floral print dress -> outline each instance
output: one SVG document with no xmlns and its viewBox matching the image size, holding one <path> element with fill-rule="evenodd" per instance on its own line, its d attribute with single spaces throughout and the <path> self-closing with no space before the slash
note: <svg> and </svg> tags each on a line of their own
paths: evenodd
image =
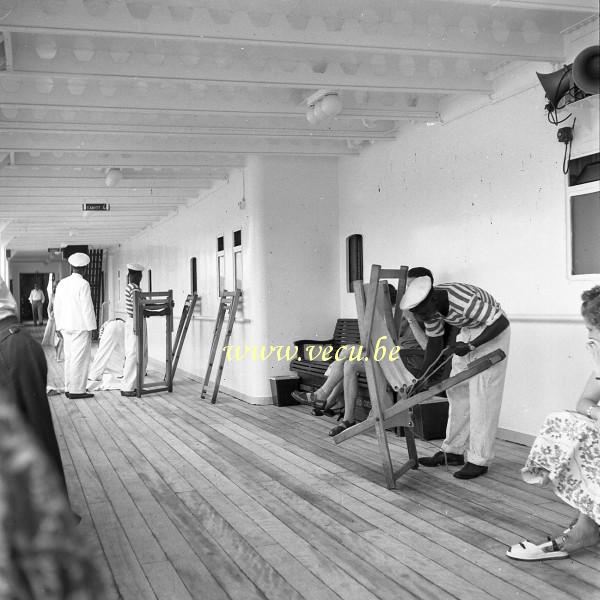
<svg viewBox="0 0 600 600">
<path fill-rule="evenodd" d="M 528 483 L 544 483 L 548 478 L 553 484 L 555 493 L 565 502 L 600 524 L 600 423 L 577 412 L 562 411 L 553 413 L 546 417 L 541 430 L 534 443 L 522 472 L 523 479 Z"/>
</svg>

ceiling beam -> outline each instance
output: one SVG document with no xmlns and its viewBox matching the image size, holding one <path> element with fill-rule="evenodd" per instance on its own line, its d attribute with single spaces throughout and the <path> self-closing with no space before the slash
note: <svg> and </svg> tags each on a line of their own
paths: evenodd
<svg viewBox="0 0 600 600">
<path fill-rule="evenodd" d="M 304 119 L 306 110 L 305 98 L 309 96 L 309 91 L 295 90 L 283 96 L 276 91 L 267 90 L 257 95 L 240 87 L 232 97 L 218 98 L 217 90 L 210 90 L 200 98 L 197 93 L 184 89 L 178 95 L 155 86 L 143 95 L 134 86 L 128 85 L 125 94 L 120 94 L 118 107 L 113 100 L 105 97 L 91 86 L 76 97 L 69 93 L 63 81 L 47 93 L 39 92 L 32 81 L 23 81 L 8 89 L 3 88 L 0 79 L 0 109 L 4 108 L 18 116 L 22 110 L 40 111 L 57 110 L 65 122 L 72 122 L 79 118 L 94 121 L 95 114 L 115 115 L 114 120 L 122 119 L 125 114 L 150 115 L 157 118 L 191 116 L 225 116 L 243 118 L 287 117 Z M 343 92 L 340 96 L 344 103 L 343 113 L 337 119 L 430 120 L 437 115 L 439 97 L 430 94 L 417 97 L 410 94 L 394 94 L 392 106 L 388 95 L 384 104 L 382 95 L 359 92 Z"/>
<path fill-rule="evenodd" d="M 42 132 L 25 133 L 4 128 L 0 122 L 0 151 L 71 151 L 82 150 L 96 152 L 148 152 L 163 153 L 188 151 L 192 152 L 221 153 L 232 154 L 237 153 L 258 154 L 332 156 L 358 154 L 357 149 L 348 147 L 344 140 L 295 140 L 255 139 L 247 136 L 235 137 L 171 139 L 165 139 L 160 136 L 122 136 L 117 133 L 109 133 L 93 135 L 60 133 L 49 134 Z"/>
<path fill-rule="evenodd" d="M 211 137 L 250 137 L 330 139 L 334 138 L 353 139 L 395 139 L 395 128 L 389 128 L 385 130 L 377 129 L 376 123 L 371 130 L 365 128 L 358 130 L 340 129 L 338 124 L 332 124 L 330 129 L 326 127 L 322 129 L 305 127 L 301 128 L 288 126 L 272 127 L 239 127 L 225 126 L 219 127 L 163 126 L 154 125 L 150 126 L 103 124 L 89 124 L 53 123 L 46 120 L 40 122 L 3 121 L 0 128 L 5 131 L 14 130 L 22 133 L 77 134 L 85 133 L 89 135 L 116 134 L 123 136 L 160 136 L 164 138 L 189 139 Z"/>
<path fill-rule="evenodd" d="M 53 206 L 53 214 L 45 216 L 41 223 L 57 222 L 73 220 L 91 219 L 96 222 L 101 220 L 107 222 L 130 218 L 135 219 L 153 219 L 159 216 L 168 214 L 177 210 L 177 207 L 166 206 L 164 207 L 129 209 L 112 208 L 108 211 L 83 211 L 81 207 L 69 209 L 59 209 Z M 12 220 L 26 218 L 39 218 L 39 210 L 33 207 L 28 210 L 26 208 L 16 209 L 7 209 L 2 206 L 2 213 L 3 219 Z"/>
<path fill-rule="evenodd" d="M 59 175 L 54 177 L 23 177 L 19 176 L 9 177 L 0 176 L 0 187 L 43 188 L 47 189 L 55 185 L 62 187 L 71 187 L 79 189 L 81 195 L 85 194 L 85 190 L 96 188 L 105 189 L 104 175 L 97 178 L 81 177 L 63 177 Z M 122 190 L 139 187 L 143 188 L 158 189 L 162 188 L 179 189 L 183 187 L 206 188 L 212 186 L 212 179 L 192 178 L 185 178 L 181 183 L 175 178 L 161 178 L 157 177 L 128 179 L 125 177 L 115 186 Z"/>
<path fill-rule="evenodd" d="M 87 153 L 83 157 L 74 152 L 65 152 L 55 156 L 50 152 L 40 153 L 36 156 L 31 156 L 26 152 L 16 153 L 15 162 L 17 168 L 36 166 L 42 168 L 68 165 L 73 168 L 108 167 L 114 167 L 116 163 L 120 168 L 151 168 L 155 167 L 174 168 L 181 168 L 200 172 L 209 171 L 213 169 L 227 171 L 231 169 L 245 167 L 243 157 L 234 157 L 230 158 L 222 156 L 214 158 L 206 154 L 184 153 L 170 153 L 165 155 L 140 153 L 124 156 L 120 153 L 111 154 L 103 153 Z"/>
<path fill-rule="evenodd" d="M 480 0 L 489 10 L 483 19 L 478 36 L 470 36 L 468 45 L 457 23 L 452 22 L 445 28 L 444 35 L 436 35 L 424 24 L 423 12 L 432 10 L 435 6 L 425 2 L 404 8 L 397 21 L 382 22 L 374 26 L 359 20 L 360 12 L 353 18 L 328 20 L 316 15 L 307 20 L 304 28 L 295 26 L 285 14 L 273 13 L 259 25 L 252 23 L 252 16 L 244 12 L 233 13 L 227 23 L 215 16 L 215 11 L 187 6 L 186 18 L 176 18 L 171 7 L 154 5 L 147 19 L 135 19 L 124 2 L 111 2 L 105 15 L 91 17 L 80 0 L 67 0 L 64 10 L 49 14 L 43 11 L 30 0 L 21 0 L 17 8 L 4 19 L 3 27 L 10 31 L 73 36 L 85 33 L 95 37 L 126 38 L 144 41 L 177 43 L 182 45 L 182 53 L 195 57 L 195 46 L 201 46 L 201 53 L 206 54 L 209 44 L 231 44 L 238 50 L 268 49 L 276 57 L 278 49 L 330 52 L 417 54 L 428 55 L 441 53 L 459 57 L 470 56 L 480 58 L 496 57 L 506 60 L 561 60 L 562 46 L 556 32 L 544 32 L 537 44 L 526 44 L 517 31 L 510 31 L 513 38 L 508 46 L 492 36 L 491 20 L 500 12 L 491 10 L 500 4 L 515 10 L 509 15 L 517 24 L 521 22 L 521 9 L 544 9 L 548 3 L 523 0 L 511 2 L 496 1 L 491 8 L 489 0 Z M 597 8 L 592 0 L 565 2 L 549 2 L 551 9 L 594 14 Z M 507 18 L 507 26 L 512 25 L 511 20 Z"/>
<path fill-rule="evenodd" d="M 210 167 L 174 167 L 170 166 L 136 167 L 125 167 L 116 159 L 110 162 L 110 167 L 119 167 L 123 172 L 123 176 L 130 180 L 143 178 L 176 179 L 181 182 L 185 182 L 189 179 L 226 179 L 230 170 L 226 168 L 217 169 Z M 42 177 L 49 177 L 64 176 L 73 178 L 82 177 L 105 177 L 107 167 L 99 166 L 73 166 L 67 159 L 63 158 L 63 166 L 56 164 L 51 166 L 47 165 L 25 165 L 21 164 L 7 168 L 0 176 L 8 179 L 15 176 Z M 0 168 L 2 165 L 2 154 L 0 154 Z"/>
<path fill-rule="evenodd" d="M 542 1 L 538 0 L 494 0 L 493 7 L 526 10 L 546 10 L 581 13 L 593 13 L 598 11 L 598 4 L 591 0 L 546 0 Z M 489 5 L 489 0 L 461 0 L 463 3 L 481 5 Z M 443 2 L 455 2 L 455 0 L 440 0 Z"/>
<path fill-rule="evenodd" d="M 87 203 L 87 199 L 82 201 L 67 202 L 47 201 L 34 201 L 23 199 L 19 201 L 2 199 L 2 215 L 11 210 L 30 209 L 34 211 L 38 211 L 42 208 L 47 209 L 52 206 L 53 211 L 58 211 L 76 209 L 82 212 L 82 204 Z M 137 210 L 145 210 L 164 209 L 175 210 L 187 204 L 185 203 L 178 203 L 167 200 L 163 202 L 144 203 L 142 202 L 107 202 L 111 208 L 110 212 L 124 210 L 136 211 Z M 98 211 L 101 213 L 105 211 Z"/>
<path fill-rule="evenodd" d="M 481 72 L 470 72 L 458 78 L 451 64 L 438 58 L 442 65 L 437 77 L 432 77 L 428 71 L 427 63 L 420 61 L 410 66 L 410 75 L 398 71 L 376 74 L 371 69 L 359 67 L 354 74 L 349 75 L 337 64 L 330 65 L 323 73 L 315 72 L 307 65 L 301 64 L 292 73 L 272 67 L 256 76 L 238 65 L 227 71 L 216 67 L 195 77 L 177 77 L 165 67 L 163 75 L 160 68 L 149 68 L 146 62 L 139 59 L 125 68 L 121 65 L 105 64 L 65 64 L 59 65 L 49 64 L 46 69 L 39 60 L 28 69 L 20 66 L 4 76 L 7 81 L 54 79 L 66 81 L 69 88 L 79 90 L 89 85 L 100 86 L 130 86 L 132 81 L 153 85 L 164 85 L 193 84 L 239 86 L 253 85 L 258 87 L 299 88 L 314 90 L 325 88 L 340 90 L 359 90 L 369 92 L 405 92 L 427 94 L 473 93 L 491 93 L 492 87 Z"/>
<path fill-rule="evenodd" d="M 56 186 L 45 190 L 38 190 L 34 189 L 26 190 L 20 187 L 0 187 L 0 199 L 4 197 L 25 198 L 42 198 L 52 202 L 56 199 L 76 198 L 79 200 L 104 199 L 111 202 L 121 199 L 129 200 L 136 198 L 147 200 L 156 199 L 168 199 L 173 202 L 184 202 L 198 197 L 198 188 L 161 188 L 155 189 L 139 186 L 134 189 L 127 189 L 107 188 L 103 189 L 97 188 L 86 190 Z"/>
</svg>

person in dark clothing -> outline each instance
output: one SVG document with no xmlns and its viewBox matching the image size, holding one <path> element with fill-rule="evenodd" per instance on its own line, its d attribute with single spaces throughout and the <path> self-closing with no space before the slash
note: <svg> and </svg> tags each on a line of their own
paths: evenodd
<svg viewBox="0 0 600 600">
<path fill-rule="evenodd" d="M 78 529 L 58 474 L 51 466 L 49 458 L 36 440 L 32 430 L 25 422 L 19 410 L 0 392 L 0 516 L 0 598 L 7 600 L 99 600 L 107 597 L 101 575 L 95 563 L 93 550 Z"/>
<path fill-rule="evenodd" d="M 47 379 L 47 364 L 44 352 L 40 344 L 29 335 L 19 323 L 16 314 L 16 302 L 0 276 L 0 386 L 5 402 L 16 407 L 33 432 L 40 445 L 55 465 L 61 478 L 66 493 L 65 476 L 46 391 Z"/>
</svg>

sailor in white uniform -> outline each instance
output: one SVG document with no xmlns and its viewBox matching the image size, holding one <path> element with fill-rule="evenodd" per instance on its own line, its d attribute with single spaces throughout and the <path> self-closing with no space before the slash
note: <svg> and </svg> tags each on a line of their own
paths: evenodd
<svg viewBox="0 0 600 600">
<path fill-rule="evenodd" d="M 64 340 L 65 370 L 65 394 L 70 398 L 91 398 L 94 394 L 86 393 L 86 389 L 91 357 L 91 342 L 92 332 L 97 327 L 96 318 L 91 295 L 90 285 L 82 276 L 91 259 L 84 253 L 75 253 L 69 257 L 68 261 L 72 267 L 72 274 L 59 282 L 56 289 L 54 300 L 54 314 L 57 331 L 61 332 Z"/>
</svg>

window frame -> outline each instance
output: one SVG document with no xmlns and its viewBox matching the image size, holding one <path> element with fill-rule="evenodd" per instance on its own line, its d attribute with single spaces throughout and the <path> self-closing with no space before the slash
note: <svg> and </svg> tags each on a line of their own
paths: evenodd
<svg viewBox="0 0 600 600">
<path fill-rule="evenodd" d="M 595 192 L 600 193 L 600 181 L 595 181 L 568 187 L 565 195 L 566 235 L 566 268 L 568 280 L 575 281 L 597 280 L 600 275 L 600 267 L 596 273 L 591 273 L 577 274 L 573 273 L 574 268 L 573 259 L 574 261 L 573 250 L 573 223 L 571 206 L 573 198 Z"/>
</svg>

